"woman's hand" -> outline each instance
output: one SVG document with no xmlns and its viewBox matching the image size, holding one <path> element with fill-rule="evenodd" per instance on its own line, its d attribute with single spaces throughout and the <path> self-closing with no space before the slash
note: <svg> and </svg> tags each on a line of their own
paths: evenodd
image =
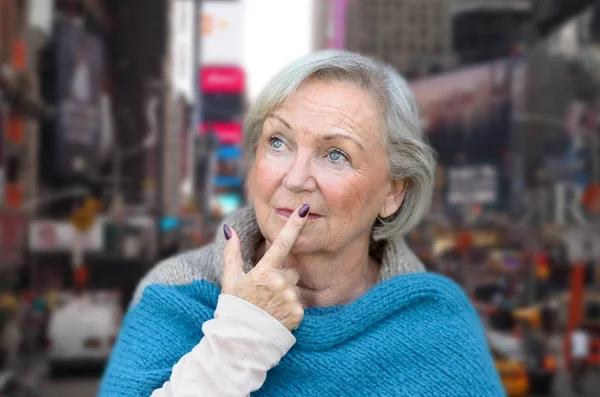
<svg viewBox="0 0 600 397">
<path fill-rule="evenodd" d="M 283 263 L 292 248 L 308 219 L 309 205 L 305 204 L 292 214 L 275 240 L 272 245 L 259 262 L 250 272 L 244 274 L 240 240 L 237 233 L 225 224 L 224 231 L 227 240 L 224 253 L 224 272 L 222 284 L 222 293 L 236 296 L 262 309 L 278 320 L 290 331 L 294 330 L 298 327 L 304 316 L 304 310 L 299 301 L 299 291 L 296 285 L 299 279 L 298 273 L 293 269 L 283 269 Z"/>
</svg>

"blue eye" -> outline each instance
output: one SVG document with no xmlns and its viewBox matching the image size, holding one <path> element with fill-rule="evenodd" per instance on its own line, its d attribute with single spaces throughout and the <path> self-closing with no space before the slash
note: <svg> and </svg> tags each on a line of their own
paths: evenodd
<svg viewBox="0 0 600 397">
<path fill-rule="evenodd" d="M 330 161 L 338 163 L 339 162 L 348 161 L 348 159 L 346 155 L 341 152 L 337 150 L 333 150 L 328 153 L 328 158 Z"/>
<path fill-rule="evenodd" d="M 274 137 L 273 136 L 270 140 L 270 144 L 273 149 L 278 150 L 284 147 L 284 143 L 281 139 Z"/>
</svg>

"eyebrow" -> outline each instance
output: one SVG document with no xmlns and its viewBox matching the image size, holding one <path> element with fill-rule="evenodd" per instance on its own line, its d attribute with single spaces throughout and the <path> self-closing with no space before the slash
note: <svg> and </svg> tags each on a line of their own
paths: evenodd
<svg viewBox="0 0 600 397">
<path fill-rule="evenodd" d="M 325 140 L 329 140 L 340 139 L 349 140 L 353 142 L 358 146 L 359 146 L 361 150 L 365 151 L 364 146 L 358 141 L 352 137 L 348 135 L 340 133 L 330 133 L 321 137 Z M 291 130 L 293 130 L 291 126 L 288 122 L 278 115 L 272 113 L 268 115 L 267 114 L 267 118 L 274 118 L 281 122 L 284 126 Z"/>
<path fill-rule="evenodd" d="M 273 113 L 271 113 L 267 115 L 267 118 L 274 118 L 278 120 L 285 126 L 289 129 L 292 130 L 292 128 L 290 124 L 278 115 Z"/>
</svg>

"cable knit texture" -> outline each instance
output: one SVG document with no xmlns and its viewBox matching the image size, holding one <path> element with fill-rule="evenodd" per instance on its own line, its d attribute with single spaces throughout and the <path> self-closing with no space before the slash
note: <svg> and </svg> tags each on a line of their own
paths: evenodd
<svg viewBox="0 0 600 397">
<path fill-rule="evenodd" d="M 401 240 L 388 242 L 375 248 L 372 254 L 380 258 L 382 265 L 380 281 L 373 289 L 351 304 L 338 307 L 308 309 L 298 330 L 294 332 L 297 342 L 277 366 L 270 370 L 263 386 L 252 396 L 503 396 L 504 392 L 486 343 L 484 332 L 477 315 L 463 291 L 451 281 L 438 275 L 423 273 L 422 266 Z M 160 264 L 141 282 L 110 360 L 100 388 L 100 396 L 147 396 L 168 381 L 173 367 L 181 357 L 192 350 L 202 337 L 201 325 L 213 317 L 220 291 L 221 263 L 222 238 L 217 238 L 215 244 Z M 238 230 L 244 244 L 244 258 L 249 271 L 252 265 L 248 262 L 261 238 L 251 210 L 245 209 L 226 221 Z"/>
</svg>

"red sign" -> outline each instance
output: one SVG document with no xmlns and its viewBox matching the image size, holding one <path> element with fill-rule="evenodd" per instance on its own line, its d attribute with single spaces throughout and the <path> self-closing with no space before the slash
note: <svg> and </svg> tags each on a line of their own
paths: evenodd
<svg viewBox="0 0 600 397">
<path fill-rule="evenodd" d="M 9 213 L 5 212 L 0 214 L 0 266 L 4 264 L 8 264 L 12 265 L 20 263 L 22 259 L 22 255 L 26 237 L 27 219 L 24 215 L 16 213 Z"/>
<path fill-rule="evenodd" d="M 212 123 L 202 123 L 200 130 L 200 134 L 205 135 L 210 131 L 214 132 L 218 139 L 221 144 L 232 145 L 236 145 L 242 143 L 242 124 L 238 123 L 218 122 Z"/>
<path fill-rule="evenodd" d="M 17 210 L 21 207 L 23 200 L 23 190 L 21 184 L 12 183 L 8 183 L 5 185 L 4 196 L 4 200 L 6 207 L 12 210 Z"/>
<path fill-rule="evenodd" d="M 238 67 L 204 67 L 201 72 L 200 81 L 202 93 L 219 93 L 240 94 L 244 92 L 245 84 L 245 78 L 243 70 Z"/>
</svg>

